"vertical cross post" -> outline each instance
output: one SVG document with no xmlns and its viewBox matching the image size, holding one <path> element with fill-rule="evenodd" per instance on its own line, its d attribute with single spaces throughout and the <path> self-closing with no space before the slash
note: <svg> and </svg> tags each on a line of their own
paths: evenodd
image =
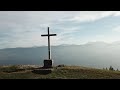
<svg viewBox="0 0 120 90">
<path fill-rule="evenodd" d="M 48 28 L 48 59 L 51 59 L 51 52 L 50 41 L 50 37 L 49 30 L 49 26 Z"/>
<path fill-rule="evenodd" d="M 53 62 L 51 58 L 51 51 L 50 40 L 50 36 L 56 36 L 56 34 L 50 34 L 49 30 L 49 26 L 48 29 L 48 34 L 42 35 L 40 36 L 48 36 L 48 60 L 44 60 L 44 67 L 47 68 L 52 67 L 52 64 Z"/>
</svg>

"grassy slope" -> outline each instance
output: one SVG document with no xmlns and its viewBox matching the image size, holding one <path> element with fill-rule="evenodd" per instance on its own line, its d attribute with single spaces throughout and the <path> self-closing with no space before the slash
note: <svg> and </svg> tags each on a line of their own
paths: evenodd
<svg viewBox="0 0 120 90">
<path fill-rule="evenodd" d="M 45 74 L 44 73 L 44 72 L 37 73 L 33 72 L 33 69 L 35 68 L 28 69 L 28 68 L 24 70 L 20 70 L 20 68 L 18 71 L 18 67 L 15 66 L 3 67 L 1 65 L 0 70 L 0 79 L 120 79 L 120 72 L 118 71 L 112 71 L 97 69 L 83 67 L 77 66 L 71 66 L 59 67 L 55 67 L 53 68 L 51 73 Z"/>
</svg>

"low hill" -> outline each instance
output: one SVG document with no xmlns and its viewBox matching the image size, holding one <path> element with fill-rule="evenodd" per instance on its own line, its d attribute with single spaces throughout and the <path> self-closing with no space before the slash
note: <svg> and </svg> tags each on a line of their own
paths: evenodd
<svg viewBox="0 0 120 90">
<path fill-rule="evenodd" d="M 14 66 L 0 66 L 0 79 L 120 79 L 120 72 L 118 71 L 113 71 L 98 69 L 85 67 L 77 66 L 57 66 L 50 69 L 45 69 L 41 67 L 34 65 L 16 65 Z"/>
</svg>

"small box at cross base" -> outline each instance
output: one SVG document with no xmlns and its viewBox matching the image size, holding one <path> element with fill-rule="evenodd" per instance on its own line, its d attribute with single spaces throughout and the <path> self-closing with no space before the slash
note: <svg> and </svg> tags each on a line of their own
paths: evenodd
<svg viewBox="0 0 120 90">
<path fill-rule="evenodd" d="M 53 64 L 53 60 L 51 59 L 47 59 L 45 60 L 44 61 L 44 68 L 52 68 Z"/>
</svg>

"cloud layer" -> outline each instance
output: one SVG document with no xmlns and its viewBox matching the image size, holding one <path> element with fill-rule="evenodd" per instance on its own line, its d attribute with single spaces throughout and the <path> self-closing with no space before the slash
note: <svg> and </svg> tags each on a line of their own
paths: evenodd
<svg viewBox="0 0 120 90">
<path fill-rule="evenodd" d="M 83 12 L 82 12 L 78 15 L 70 19 L 68 19 L 68 21 L 72 21 L 85 22 L 90 22 L 102 19 L 103 18 L 111 16 L 120 16 L 120 12 L 116 11 L 85 11 Z"/>
<path fill-rule="evenodd" d="M 120 16 L 120 12 L 118 11 L 0 11 L 0 48 L 22 47 L 27 47 L 38 46 L 47 45 L 47 38 L 45 37 L 41 37 L 41 34 L 45 34 L 47 33 L 47 29 L 48 25 L 50 28 L 50 32 L 53 33 L 57 33 L 57 36 L 51 38 L 51 43 L 52 45 L 67 44 L 79 44 L 84 43 L 89 41 L 98 40 L 105 40 L 112 39 L 113 42 L 115 38 L 116 39 L 118 40 L 120 39 L 119 34 L 116 35 L 117 32 L 119 32 L 119 28 L 120 22 L 119 20 Z M 108 39 L 104 39 L 107 38 L 104 36 L 108 35 Z M 108 29 L 110 29 L 109 31 L 105 31 Z M 114 22 L 109 22 L 110 20 Z M 105 23 L 104 24 L 104 25 L 101 24 Z M 99 31 L 100 29 L 101 31 L 101 32 Z M 103 37 L 98 37 L 101 36 Z"/>
</svg>

